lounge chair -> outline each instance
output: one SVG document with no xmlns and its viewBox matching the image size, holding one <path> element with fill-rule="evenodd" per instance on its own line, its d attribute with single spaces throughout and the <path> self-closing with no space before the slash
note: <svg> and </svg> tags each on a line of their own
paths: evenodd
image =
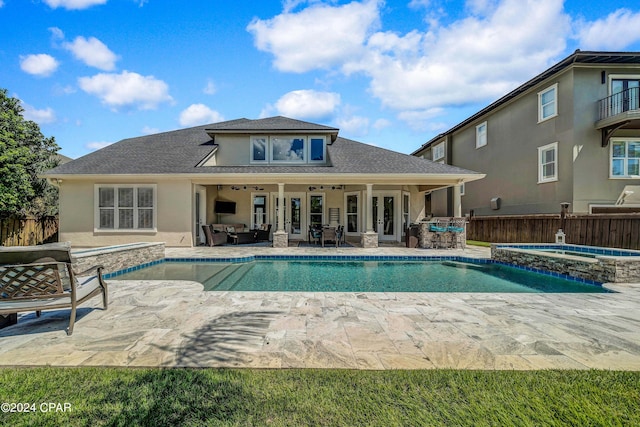
<svg viewBox="0 0 640 427">
<path fill-rule="evenodd" d="M 108 293 L 107 286 L 102 277 L 102 266 L 95 266 L 77 274 L 72 270 L 70 247 L 68 243 L 56 243 L 36 246 L 0 247 L 0 314 L 5 315 L 10 314 L 15 315 L 19 312 L 35 311 L 37 316 L 44 310 L 71 308 L 69 327 L 67 331 L 68 336 L 72 334 L 76 317 L 77 306 L 97 295 L 102 295 L 104 309 L 108 308 Z M 96 271 L 92 276 L 86 274 Z"/>
</svg>

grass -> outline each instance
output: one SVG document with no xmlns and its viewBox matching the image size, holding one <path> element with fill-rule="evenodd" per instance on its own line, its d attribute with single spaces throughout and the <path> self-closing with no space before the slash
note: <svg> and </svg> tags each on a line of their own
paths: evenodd
<svg viewBox="0 0 640 427">
<path fill-rule="evenodd" d="M 71 403 L 71 411 L 0 414 L 1 425 L 128 426 L 132 425 L 295 426 L 317 425 L 328 426 L 436 426 L 440 425 L 507 426 L 611 426 L 640 425 L 640 372 L 596 371 L 467 371 L 445 370 L 399 371 L 199 369 L 54 368 L 0 369 L 0 402 Z"/>
<path fill-rule="evenodd" d="M 489 242 L 477 241 L 471 240 L 467 240 L 466 243 L 468 245 L 478 246 L 485 247 L 491 247 L 491 243 Z"/>
</svg>

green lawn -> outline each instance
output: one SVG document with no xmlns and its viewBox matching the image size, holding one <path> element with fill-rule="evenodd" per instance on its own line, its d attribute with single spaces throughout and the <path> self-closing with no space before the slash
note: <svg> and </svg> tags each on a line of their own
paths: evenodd
<svg viewBox="0 0 640 427">
<path fill-rule="evenodd" d="M 400 371 L 204 369 L 43 368 L 0 369 L 0 402 L 36 403 L 37 413 L 0 413 L 0 425 L 20 426 L 24 425 L 79 426 L 111 425 L 118 426 L 147 425 L 151 426 L 182 425 L 399 426 L 469 425 L 478 426 L 613 426 L 640 425 L 640 372 L 584 371 L 464 371 L 442 370 Z M 43 401 L 71 405 L 67 412 L 40 411 Z"/>
</svg>

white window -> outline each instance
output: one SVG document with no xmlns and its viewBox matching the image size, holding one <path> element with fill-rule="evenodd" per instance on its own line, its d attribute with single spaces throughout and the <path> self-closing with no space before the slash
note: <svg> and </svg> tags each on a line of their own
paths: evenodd
<svg viewBox="0 0 640 427">
<path fill-rule="evenodd" d="M 557 116 L 557 93 L 558 85 L 556 84 L 538 93 L 538 122 L 541 122 L 551 118 Z"/>
<path fill-rule="evenodd" d="M 442 142 L 432 147 L 432 161 L 437 162 L 444 162 L 445 152 L 445 142 Z"/>
<path fill-rule="evenodd" d="M 95 196 L 95 214 L 94 218 L 96 231 L 118 230 L 155 230 L 156 218 L 156 185 L 110 185 L 98 184 L 94 186 Z"/>
<path fill-rule="evenodd" d="M 321 226 L 325 224 L 324 217 L 324 194 L 310 194 L 309 197 L 309 225 L 316 226 Z"/>
<path fill-rule="evenodd" d="M 632 178 L 637 179 L 640 174 L 640 138 L 638 139 L 624 138 L 626 139 L 612 139 L 611 144 L 610 157 L 611 155 L 610 170 L 610 177 L 615 178 Z"/>
<path fill-rule="evenodd" d="M 250 138 L 250 161 L 252 164 L 269 163 L 326 163 L 326 137 L 322 136 L 254 136 Z"/>
<path fill-rule="evenodd" d="M 354 234 L 360 232 L 359 225 L 359 193 L 354 192 L 352 193 L 345 193 L 345 201 L 346 223 L 346 232 Z"/>
<path fill-rule="evenodd" d="M 465 195 L 465 183 L 461 183 L 459 187 L 460 187 L 460 195 L 463 196 Z"/>
<path fill-rule="evenodd" d="M 251 163 L 264 163 L 268 162 L 267 153 L 268 138 L 265 136 L 257 136 L 251 138 Z"/>
<path fill-rule="evenodd" d="M 538 148 L 538 183 L 543 183 L 557 181 L 558 175 L 557 165 L 558 143 L 556 142 Z"/>
<path fill-rule="evenodd" d="M 484 147 L 487 143 L 487 122 L 483 122 L 483 123 L 477 126 L 476 127 L 476 148 Z"/>
</svg>

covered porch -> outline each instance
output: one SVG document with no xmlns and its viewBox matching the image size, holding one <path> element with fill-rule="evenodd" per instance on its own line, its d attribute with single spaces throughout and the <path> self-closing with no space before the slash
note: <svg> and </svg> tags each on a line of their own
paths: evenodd
<svg viewBox="0 0 640 427">
<path fill-rule="evenodd" d="M 287 247 L 292 243 L 309 240 L 309 227 L 327 226 L 342 227 L 344 231 L 344 240 L 355 246 L 373 249 L 383 242 L 403 242 L 408 225 L 426 218 L 425 205 L 425 193 L 440 188 L 454 187 L 455 206 L 460 209 L 460 184 L 479 178 L 477 174 L 464 176 L 447 174 L 442 176 L 430 176 L 423 174 L 419 176 L 393 178 L 389 176 L 345 177 L 330 180 L 315 176 L 312 182 L 309 176 L 299 177 L 290 176 L 284 177 L 265 176 L 240 179 L 237 175 L 223 179 L 219 176 L 215 181 L 203 180 L 193 180 L 193 222 L 194 246 L 205 244 L 205 237 L 201 226 L 241 225 L 245 233 L 259 228 L 264 224 L 270 225 L 269 241 L 271 246 L 279 248 Z"/>
</svg>

